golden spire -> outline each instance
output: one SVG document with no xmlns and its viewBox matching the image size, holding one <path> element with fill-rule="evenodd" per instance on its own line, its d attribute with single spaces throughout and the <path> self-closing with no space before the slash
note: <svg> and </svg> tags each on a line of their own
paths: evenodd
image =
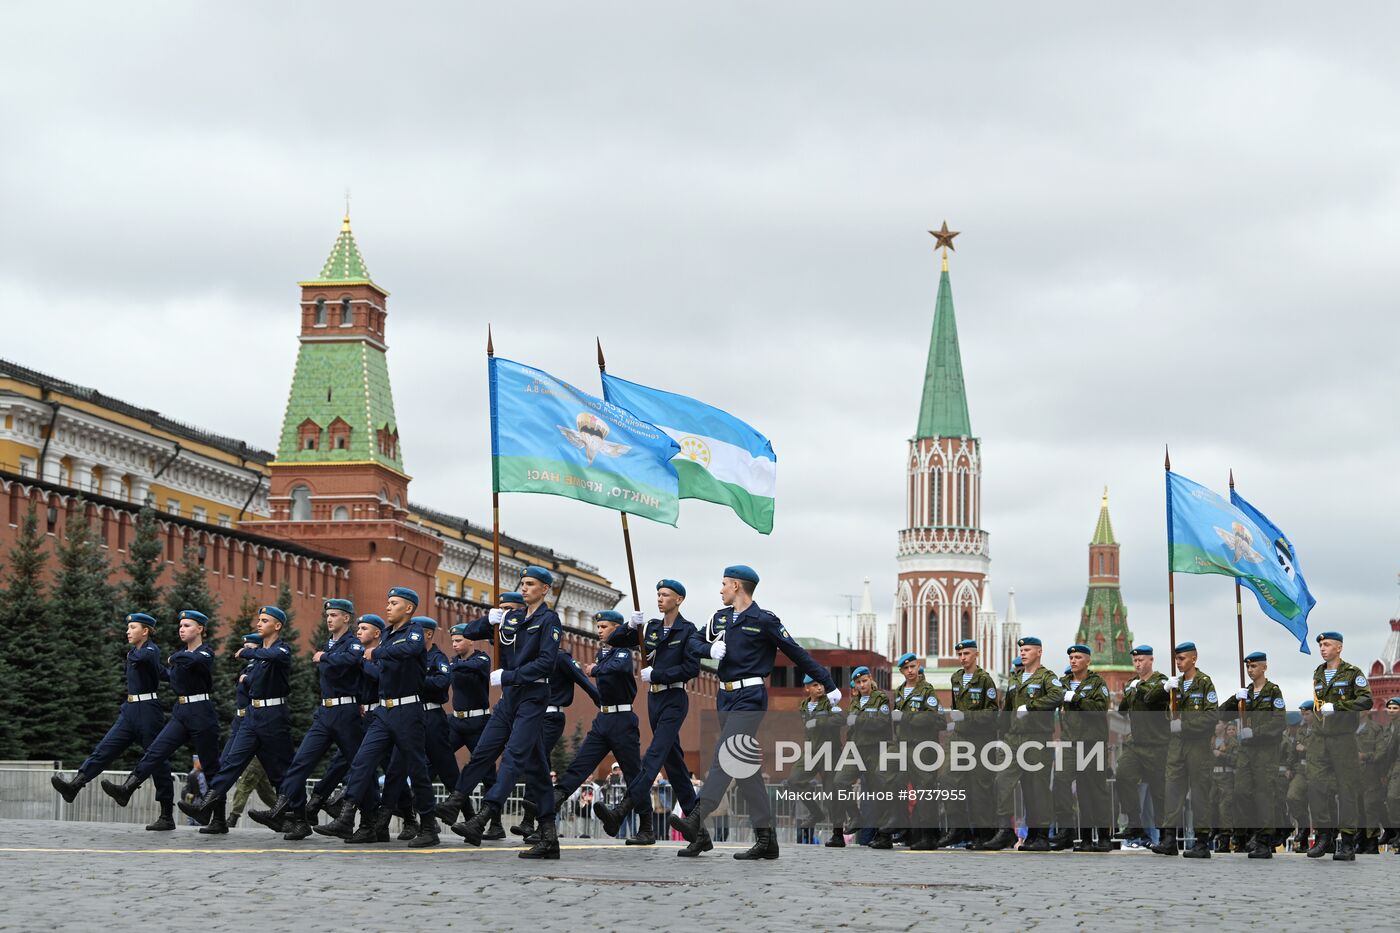
<svg viewBox="0 0 1400 933">
<path fill-rule="evenodd" d="M 1108 488 L 1106 484 L 1103 493 L 1102 502 L 1102 506 L 1106 509 L 1108 502 Z"/>
<path fill-rule="evenodd" d="M 345 191 L 345 211 L 341 228 L 342 232 L 350 232 L 351 228 L 350 223 L 350 204 L 351 196 L 350 189 L 347 187 Z"/>
</svg>

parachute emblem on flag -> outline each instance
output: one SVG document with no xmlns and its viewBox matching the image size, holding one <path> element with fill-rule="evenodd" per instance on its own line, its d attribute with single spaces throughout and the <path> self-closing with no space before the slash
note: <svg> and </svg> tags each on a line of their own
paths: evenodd
<svg viewBox="0 0 1400 933">
<path fill-rule="evenodd" d="M 1247 528 L 1239 522 L 1233 522 L 1231 532 L 1214 525 L 1215 532 L 1232 552 L 1232 563 L 1238 563 L 1243 560 L 1252 563 L 1261 563 L 1264 557 L 1252 548 L 1253 537 Z"/>
<path fill-rule="evenodd" d="M 576 419 L 577 430 L 572 430 L 561 425 L 556 425 L 557 429 L 576 447 L 584 451 L 590 466 L 599 454 L 611 457 L 618 457 L 630 450 L 630 446 L 606 441 L 610 429 L 606 423 L 589 412 L 580 412 Z"/>
</svg>

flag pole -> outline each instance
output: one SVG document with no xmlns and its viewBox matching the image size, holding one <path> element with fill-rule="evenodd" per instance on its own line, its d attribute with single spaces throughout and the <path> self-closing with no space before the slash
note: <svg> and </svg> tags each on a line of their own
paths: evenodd
<svg viewBox="0 0 1400 933">
<path fill-rule="evenodd" d="M 496 466 L 494 460 L 495 452 L 493 448 L 492 514 L 493 520 L 492 540 L 493 556 L 493 569 L 492 608 L 499 607 L 501 594 L 500 579 L 500 532 L 498 483 L 495 476 Z M 498 634 L 494 641 L 494 651 L 493 668 L 498 669 L 502 666 L 502 648 L 500 639 Z M 489 362 L 494 356 L 491 328 L 488 323 L 488 340 L 486 350 L 489 369 Z"/>
<path fill-rule="evenodd" d="M 1171 555 L 1171 518 L 1170 483 L 1168 478 L 1167 494 L 1168 506 L 1167 522 L 1168 538 L 1168 587 L 1169 609 L 1169 637 L 1170 643 L 1168 647 L 1171 664 L 1172 677 L 1177 674 L 1175 645 L 1177 644 L 1176 639 L 1174 592 L 1174 576 L 1172 572 Z M 1176 714 L 1176 691 L 1168 691 L 1169 697 L 1169 708 L 1172 715 Z M 1168 444 L 1165 449 L 1165 459 L 1164 466 L 1165 470 L 1169 475 L 1171 468 Z"/>
<path fill-rule="evenodd" d="M 631 544 L 628 516 L 625 511 L 620 511 L 621 524 L 628 569 L 634 611 L 640 611 L 640 597 L 638 589 L 634 559 Z M 606 364 L 600 338 L 595 338 L 597 349 L 597 362 L 601 374 L 606 372 Z M 640 631 L 638 637 L 639 650 L 643 642 Z"/>
<path fill-rule="evenodd" d="M 1244 661 L 1244 641 L 1242 615 L 1242 603 L 1241 588 L 1238 577 L 1234 577 L 1234 585 L 1236 604 L 1238 655 L 1241 688 L 1246 685 Z M 1233 494 L 1235 486 L 1232 467 L 1229 472 L 1229 488 Z M 1244 704 L 1242 700 L 1240 704 L 1242 716 L 1244 711 Z"/>
</svg>

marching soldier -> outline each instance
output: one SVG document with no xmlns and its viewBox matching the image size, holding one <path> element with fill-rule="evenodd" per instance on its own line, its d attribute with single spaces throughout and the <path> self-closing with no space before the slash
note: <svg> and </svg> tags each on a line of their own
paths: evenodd
<svg viewBox="0 0 1400 933">
<path fill-rule="evenodd" d="M 358 636 L 349 632 L 355 609 L 350 600 L 336 598 L 323 602 L 323 615 L 329 634 L 326 644 L 314 653 L 311 660 L 317 665 L 320 699 L 311 723 L 278 788 L 278 798 L 271 810 L 249 810 L 249 818 L 278 832 L 285 832 L 284 838 L 291 842 L 309 837 L 313 833 L 305 808 L 307 803 L 306 782 L 311 773 L 332 748 L 337 749 L 344 760 L 353 760 L 364 734 L 364 723 L 359 710 L 359 697 L 364 648 Z"/>
<path fill-rule="evenodd" d="M 825 847 L 845 847 L 844 828 L 835 802 L 834 769 L 823 766 L 823 754 L 829 755 L 828 761 L 834 764 L 840 745 L 843 711 L 826 697 L 824 687 L 806 674 L 803 680 L 805 698 L 796 712 L 803 722 L 806 746 L 811 749 L 813 769 L 808 769 L 801 763 L 792 771 L 784 783 L 793 787 L 821 788 L 823 797 L 832 807 L 832 832 Z M 819 800 L 803 801 L 815 822 L 822 822 L 825 813 Z"/>
<path fill-rule="evenodd" d="M 1268 658 L 1263 651 L 1255 651 L 1244 657 L 1249 683 L 1235 694 L 1234 702 L 1242 720 L 1236 735 L 1239 745 L 1236 764 L 1233 799 L 1237 816 L 1236 831 L 1248 835 L 1244 850 L 1252 860 L 1272 858 L 1274 848 L 1280 840 L 1274 839 L 1273 830 L 1278 824 L 1276 814 L 1280 743 L 1285 728 L 1286 704 L 1279 687 L 1267 678 Z"/>
<path fill-rule="evenodd" d="M 962 669 L 951 674 L 951 708 L 947 714 L 947 729 L 950 739 L 969 742 L 980 748 L 997 735 L 998 691 L 994 680 L 979 664 L 979 652 L 976 640 L 965 639 L 956 643 L 955 650 Z M 990 839 L 990 833 L 983 835 L 986 824 L 994 816 L 993 775 L 983 764 L 979 756 L 972 770 L 950 772 L 950 787 L 963 793 L 962 807 L 950 802 L 945 808 L 949 815 L 949 828 L 934 844 L 935 849 Z M 963 817 L 954 821 L 954 813 Z"/>
<path fill-rule="evenodd" d="M 891 716 L 894 722 L 895 738 L 911 750 L 920 744 L 936 742 L 945 725 L 945 718 L 934 687 L 925 677 L 916 654 L 907 653 L 899 659 L 897 666 L 905 682 L 893 691 L 894 701 Z M 938 827 L 938 805 L 932 793 L 937 785 L 938 774 L 918 772 L 911 755 L 910 768 L 916 779 L 911 786 L 915 797 L 906 838 L 912 850 L 934 850 L 941 833 Z M 897 802 L 890 810 L 893 816 L 904 812 L 903 805 Z"/>
<path fill-rule="evenodd" d="M 1041 664 L 1043 646 L 1039 637 L 1025 636 L 1017 641 L 1022 666 L 1019 674 L 1014 674 L 1007 691 L 1004 712 L 1008 723 L 1005 734 L 1012 753 L 1008 766 L 997 774 L 994 782 L 998 815 L 1003 826 L 991 839 L 974 847 L 980 851 L 1000 851 L 1014 844 L 1015 788 L 1020 784 L 1024 801 L 1027 833 L 1023 851 L 1049 851 L 1048 825 L 1053 815 L 1050 795 L 1048 742 L 1054 728 L 1054 714 L 1063 699 L 1063 690 L 1054 672 Z"/>
<path fill-rule="evenodd" d="M 1335 841 L 1334 860 L 1354 861 L 1360 786 L 1360 764 L 1356 733 L 1358 712 L 1371 709 L 1373 703 L 1369 684 L 1360 669 L 1341 659 L 1343 639 L 1339 632 L 1327 631 L 1316 636 L 1323 662 L 1314 671 L 1313 686 L 1318 712 L 1321 717 L 1316 755 L 1320 775 L 1335 785 L 1337 797 L 1337 818 L 1334 824 L 1341 834 Z M 1306 854 L 1312 859 L 1324 855 L 1331 836 L 1330 826 L 1318 835 L 1328 839 L 1316 839 Z M 1329 809 L 1321 795 L 1322 787 L 1310 786 L 1310 793 L 1315 821 L 1317 812 Z"/>
<path fill-rule="evenodd" d="M 1096 746 L 1104 751 L 1100 767 L 1087 767 L 1075 775 L 1075 795 L 1082 827 L 1080 840 L 1074 844 L 1074 850 L 1084 852 L 1112 852 L 1112 839 L 1110 807 L 1107 785 L 1107 758 L 1109 689 L 1100 675 L 1089 668 L 1091 649 L 1085 644 L 1074 644 L 1067 651 L 1071 670 L 1063 684 L 1064 692 L 1061 740 L 1072 741 L 1084 749 Z M 1069 820 L 1060 823 L 1060 831 L 1073 837 L 1073 805 L 1064 812 Z M 1096 828 L 1098 835 L 1097 842 L 1091 837 Z"/>
<path fill-rule="evenodd" d="M 1378 756 L 1385 769 L 1385 804 L 1388 817 L 1386 834 L 1381 844 L 1389 843 L 1393 854 L 1400 855 L 1400 697 L 1391 697 L 1386 700 L 1385 709 L 1388 720 L 1383 738 L 1378 748 Z"/>
<path fill-rule="evenodd" d="M 184 647 L 170 656 L 167 674 L 177 698 L 171 717 L 122 785 L 104 779 L 101 783 L 102 789 L 123 808 L 146 777 L 168 770 L 168 760 L 180 746 L 188 743 L 203 767 L 215 774 L 219 768 L 219 723 L 212 699 L 214 654 L 203 641 L 208 621 L 204 614 L 194 610 L 184 610 L 179 613 L 178 637 Z M 160 801 L 161 813 L 157 821 L 146 828 L 153 830 L 175 830 L 172 801 Z"/>
<path fill-rule="evenodd" d="M 1380 762 L 1381 744 L 1386 731 L 1380 710 L 1359 713 L 1361 724 L 1356 733 L 1362 777 L 1361 781 L 1359 830 L 1356 840 L 1357 855 L 1379 854 L 1379 827 L 1385 823 L 1386 766 Z"/>
<path fill-rule="evenodd" d="M 1293 851 L 1304 852 L 1309 846 L 1310 830 L 1317 822 L 1311 815 L 1309 782 L 1314 776 L 1315 764 L 1308 758 L 1317 759 L 1312 753 L 1316 732 L 1315 700 L 1309 699 L 1299 703 L 1300 722 L 1294 733 L 1294 761 L 1287 796 L 1289 810 L 1296 824 L 1296 832 L 1293 842 Z"/>
<path fill-rule="evenodd" d="M 469 754 L 473 753 L 490 716 L 489 683 L 492 660 L 488 653 L 477 648 L 470 634 L 469 623 L 458 623 L 449 630 L 450 644 L 454 656 L 450 664 L 452 713 L 449 722 L 451 753 L 465 747 Z M 467 818 L 474 814 L 468 797 L 459 793 L 454 786 L 447 800 L 438 803 L 436 810 L 439 819 L 451 826 L 460 812 Z M 482 838 L 505 838 L 504 830 L 497 821 Z M 483 781 L 483 788 L 488 791 L 494 786 L 495 772 L 494 766 Z M 500 836 L 494 835 L 499 828 Z"/>
<path fill-rule="evenodd" d="M 847 716 L 847 741 L 856 748 L 863 770 L 853 762 L 838 770 L 837 785 L 851 792 L 858 779 L 864 794 L 875 795 L 885 790 L 886 782 L 880 768 L 879 746 L 891 738 L 892 713 L 888 697 L 876 687 L 868 666 L 859 666 L 853 670 L 850 683 L 853 690 Z M 881 805 L 875 796 L 871 796 L 867 811 L 874 834 L 867 845 L 873 849 L 890 849 L 894 846 L 886 825 L 888 808 Z M 859 807 L 851 807 L 851 815 L 860 819 Z"/>
<path fill-rule="evenodd" d="M 1130 730 L 1123 743 L 1117 764 L 1116 783 L 1119 790 L 1118 798 L 1127 820 L 1124 848 L 1139 848 L 1149 844 L 1139 786 L 1146 783 L 1152 813 L 1158 824 L 1164 823 L 1166 756 L 1169 733 L 1168 709 L 1169 701 L 1165 685 L 1167 676 L 1154 670 L 1154 648 L 1144 643 L 1131 649 L 1131 655 L 1136 677 L 1125 686 L 1118 709 L 1128 717 Z"/>
<path fill-rule="evenodd" d="M 1218 717 L 1218 697 L 1210 677 L 1197 668 L 1197 650 L 1194 642 L 1184 642 L 1175 646 L 1175 660 L 1180 672 L 1166 679 L 1165 687 L 1174 698 L 1177 714 L 1169 721 L 1170 736 L 1167 753 L 1165 825 L 1158 843 L 1151 847 L 1154 853 L 1174 856 L 1177 852 L 1177 831 L 1183 822 L 1188 791 L 1192 805 L 1195 836 L 1193 844 L 1181 853 L 1186 858 L 1209 858 L 1212 750 L 1211 743 Z"/>
<path fill-rule="evenodd" d="M 55 773 L 49 781 L 67 803 L 72 803 L 82 787 L 89 783 L 133 744 L 139 744 L 147 751 L 164 727 L 165 716 L 157 694 L 158 685 L 164 673 L 158 648 L 152 639 L 157 623 L 150 614 L 138 612 L 126 616 L 126 640 L 132 646 L 125 659 L 126 699 L 120 708 L 119 717 L 70 781 Z M 158 802 L 164 810 L 174 799 L 174 786 L 166 760 L 162 760 L 152 772 Z M 159 830 L 163 827 L 158 820 L 147 829 Z"/>
<path fill-rule="evenodd" d="M 679 581 L 665 578 L 656 584 L 657 606 L 662 618 L 647 621 L 641 612 L 634 613 L 627 626 L 613 629 L 609 643 L 620 648 L 640 644 L 649 665 L 641 670 L 641 678 L 648 686 L 647 708 L 652 737 L 635 780 L 621 808 L 610 808 L 602 801 L 595 802 L 594 810 L 609 837 L 616 834 L 630 807 L 643 798 L 663 766 L 682 812 L 693 809 L 696 797 L 679 739 L 679 733 L 688 713 L 687 683 L 699 674 L 699 659 L 689 649 L 690 642 L 698 633 L 695 627 L 679 613 L 687 591 Z M 643 832 L 627 839 L 627 844 L 653 844 L 654 834 Z"/>
<path fill-rule="evenodd" d="M 704 824 L 735 779 L 723 769 L 721 754 L 727 742 L 753 736 L 768 702 L 766 679 L 771 675 L 775 654 L 779 649 L 794 662 L 796 670 L 823 684 L 832 703 L 840 701 L 840 692 L 826 668 L 816 662 L 789 634 L 777 616 L 759 607 L 752 597 L 760 578 L 749 566 L 735 565 L 725 569 L 719 594 L 726 608 L 715 613 L 702 634 L 691 638 L 691 651 L 702 657 L 706 655 L 720 662 L 718 672 L 721 683 L 716 705 L 722 717 L 721 733 L 714 760 L 694 808 L 683 817 L 669 816 L 670 824 L 691 844 L 678 854 L 689 858 L 713 848 Z M 756 841 L 748 851 L 733 854 L 736 859 L 777 859 L 779 852 L 767 790 L 758 772 L 737 781 L 748 804 Z"/>
<path fill-rule="evenodd" d="M 1233 723 L 1220 722 L 1216 728 L 1216 735 L 1212 743 L 1212 793 L 1211 822 L 1213 827 L 1212 850 L 1218 853 L 1230 853 L 1234 823 L 1234 803 L 1233 798 L 1238 744 Z"/>
</svg>

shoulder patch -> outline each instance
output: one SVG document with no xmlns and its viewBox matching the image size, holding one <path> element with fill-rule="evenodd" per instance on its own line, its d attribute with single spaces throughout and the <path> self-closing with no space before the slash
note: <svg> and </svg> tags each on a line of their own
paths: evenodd
<svg viewBox="0 0 1400 933">
<path fill-rule="evenodd" d="M 558 628 L 552 630 L 553 639 L 557 642 L 560 637 L 560 632 Z"/>
<path fill-rule="evenodd" d="M 448 673 L 449 669 L 447 664 L 439 664 L 439 669 L 441 673 Z"/>
<path fill-rule="evenodd" d="M 363 645 L 357 641 L 351 647 L 351 651 L 362 653 L 364 649 Z"/>
<path fill-rule="evenodd" d="M 1109 688 L 1104 684 L 1101 688 L 1101 694 L 1105 697 L 1109 697 Z"/>
<path fill-rule="evenodd" d="M 1208 702 L 1214 703 L 1218 702 L 1217 694 L 1213 689 L 1207 693 L 1206 698 Z"/>
<path fill-rule="evenodd" d="M 279 648 L 284 654 L 289 653 L 289 649 L 285 646 L 283 646 L 279 645 Z"/>
<path fill-rule="evenodd" d="M 419 633 L 415 632 L 410 634 L 410 639 L 416 641 L 420 640 L 421 637 Z"/>
<path fill-rule="evenodd" d="M 1274 704 L 1275 708 L 1280 710 L 1285 709 L 1286 705 L 1285 700 L 1281 697 L 1276 697 L 1274 700 Z"/>
<path fill-rule="evenodd" d="M 1357 674 L 1355 678 L 1355 685 L 1358 687 L 1364 687 L 1368 686 L 1368 682 L 1364 675 Z"/>
<path fill-rule="evenodd" d="M 995 687 L 987 687 L 986 694 L 989 699 L 996 699 L 997 692 Z"/>
</svg>

